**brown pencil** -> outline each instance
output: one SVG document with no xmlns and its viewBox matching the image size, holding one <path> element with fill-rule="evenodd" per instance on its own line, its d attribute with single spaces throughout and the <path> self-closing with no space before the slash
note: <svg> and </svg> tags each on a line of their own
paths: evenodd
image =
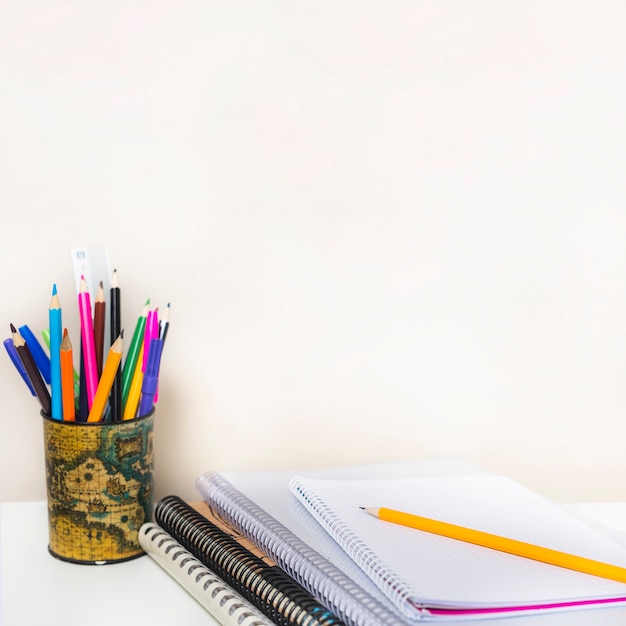
<svg viewBox="0 0 626 626">
<path fill-rule="evenodd" d="M 35 391 L 44 413 L 49 416 L 51 407 L 51 398 L 47 387 L 39 371 L 32 355 L 24 339 L 15 326 L 11 322 L 10 327 L 12 335 L 13 343 L 22 362 Z"/>
<path fill-rule="evenodd" d="M 105 325 L 106 305 L 102 281 L 100 281 L 99 286 L 94 304 L 94 335 L 96 359 L 98 380 L 102 373 L 104 354 L 104 341 Z"/>
</svg>

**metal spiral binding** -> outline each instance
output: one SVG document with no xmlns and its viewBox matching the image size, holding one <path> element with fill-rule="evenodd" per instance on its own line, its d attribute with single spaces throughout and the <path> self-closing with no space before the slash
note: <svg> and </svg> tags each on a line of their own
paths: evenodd
<svg viewBox="0 0 626 626">
<path fill-rule="evenodd" d="M 142 548 L 178 582 L 222 624 L 235 624 L 239 626 L 273 626 L 270 620 L 239 594 L 235 592 L 157 524 L 145 523 L 139 531 L 139 542 Z"/>
<path fill-rule="evenodd" d="M 155 509 L 155 522 L 205 565 L 213 571 L 229 585 L 279 626 L 344 626 L 342 622 L 296 582 L 278 567 L 268 565 L 199 513 L 177 496 L 169 496 L 160 500 Z"/>
</svg>

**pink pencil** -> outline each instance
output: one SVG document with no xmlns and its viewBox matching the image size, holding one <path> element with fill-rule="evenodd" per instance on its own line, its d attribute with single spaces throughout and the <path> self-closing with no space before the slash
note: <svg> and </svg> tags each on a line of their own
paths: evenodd
<svg viewBox="0 0 626 626">
<path fill-rule="evenodd" d="M 98 386 L 98 374 L 91 306 L 90 296 L 84 276 L 81 276 L 80 288 L 78 298 L 82 343 L 82 357 L 84 364 L 88 404 L 90 409 Z"/>
</svg>

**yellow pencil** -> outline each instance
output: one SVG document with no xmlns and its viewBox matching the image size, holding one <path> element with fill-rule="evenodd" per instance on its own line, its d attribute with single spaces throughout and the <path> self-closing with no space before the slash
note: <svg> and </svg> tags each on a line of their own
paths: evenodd
<svg viewBox="0 0 626 626">
<path fill-rule="evenodd" d="M 386 508 L 369 508 L 361 507 L 367 513 L 382 520 L 485 547 L 572 570 L 604 578 L 626 583 L 626 568 L 613 565 L 520 541 L 452 524 Z"/>
<path fill-rule="evenodd" d="M 142 366 L 143 362 L 143 350 L 139 350 L 135 367 L 123 413 L 123 421 L 134 419 L 136 415 L 139 403 L 143 378 Z"/>
<path fill-rule="evenodd" d="M 97 422 L 101 421 L 102 417 L 111 389 L 117 371 L 121 360 L 123 341 L 123 330 L 111 346 L 95 393 L 90 411 L 87 420 L 89 422 Z"/>
</svg>

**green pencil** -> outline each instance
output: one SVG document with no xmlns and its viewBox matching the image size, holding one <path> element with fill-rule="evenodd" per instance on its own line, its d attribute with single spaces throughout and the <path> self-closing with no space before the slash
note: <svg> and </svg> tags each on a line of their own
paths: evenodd
<svg viewBox="0 0 626 626">
<path fill-rule="evenodd" d="M 138 357 L 139 352 L 143 347 L 143 341 L 147 316 L 150 300 L 148 299 L 137 321 L 125 361 L 122 370 L 122 403 L 124 407 L 126 404 L 131 384 Z"/>
</svg>

